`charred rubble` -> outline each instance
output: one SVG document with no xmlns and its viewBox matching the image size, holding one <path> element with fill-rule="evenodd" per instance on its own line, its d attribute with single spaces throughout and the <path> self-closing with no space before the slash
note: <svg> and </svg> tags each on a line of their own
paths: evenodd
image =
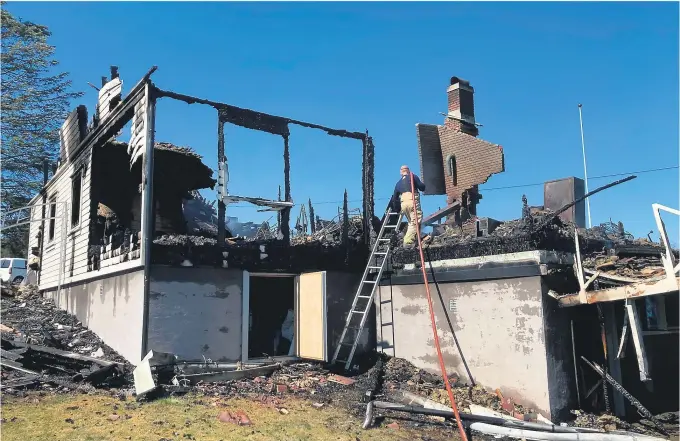
<svg viewBox="0 0 680 441">
<path fill-rule="evenodd" d="M 536 250 L 540 250 L 575 253 L 574 231 L 578 230 L 580 250 L 585 268 L 631 278 L 643 278 L 663 273 L 660 255 L 663 251 L 663 246 L 647 238 L 635 239 L 630 233 L 626 232 L 622 223 L 607 222 L 589 229 L 578 228 L 572 223 L 566 222 L 547 209 L 533 214 L 526 213 L 523 218 L 505 222 L 497 222 L 492 229 L 490 220 L 475 218 L 469 220 L 460 227 L 454 226 L 435 226 L 435 231 L 439 230 L 440 234 L 434 236 L 427 248 L 431 260 L 455 259 Z M 398 247 L 392 255 L 393 267 L 399 268 L 408 263 L 418 262 L 418 250 Z"/>
<path fill-rule="evenodd" d="M 2 394 L 23 394 L 30 389 L 59 394 L 103 392 L 116 395 L 122 400 L 136 396 L 137 401 L 146 401 L 162 396 L 192 392 L 198 394 L 198 400 L 241 398 L 256 400 L 265 405 L 281 407 L 283 398 L 294 397 L 309 400 L 316 407 L 332 406 L 346 409 L 357 417 L 363 417 L 369 401 L 376 399 L 405 403 L 415 400 L 424 400 L 448 407 L 448 397 L 441 377 L 418 368 L 403 359 L 387 357 L 383 354 L 374 354 L 361 360 L 359 371 L 341 375 L 319 363 L 293 361 L 282 364 L 272 361 L 249 365 L 238 363 L 215 363 L 210 360 L 194 361 L 175 360 L 151 367 L 155 387 L 147 393 L 136 394 L 132 375 L 132 366 L 71 315 L 55 307 L 51 300 L 42 298 L 31 286 L 14 287 L 9 296 L 3 296 L 1 301 L 3 321 L 0 361 L 2 365 Z M 543 421 L 534 410 L 515 403 L 498 392 L 490 392 L 479 386 L 470 386 L 454 374 L 449 380 L 459 407 L 463 412 L 470 412 L 472 405 L 525 421 Z M 657 434 L 652 424 L 645 420 L 630 424 L 610 415 L 597 416 L 575 410 L 575 420 L 568 425 L 609 431 L 622 430 L 651 435 Z M 406 417 L 400 415 L 398 424 L 410 427 L 421 427 L 435 425 L 455 427 L 453 419 L 412 414 Z M 677 430 L 677 414 L 669 413 L 656 416 L 670 432 Z M 173 354 L 159 354 L 171 359 Z"/>
<path fill-rule="evenodd" d="M 121 388 L 131 384 L 132 366 L 90 330 L 83 326 L 76 317 L 56 307 L 52 301 L 42 297 L 32 285 L 13 287 L 1 299 L 3 324 L 0 357 L 2 368 L 2 393 L 13 393 L 29 388 L 37 388 L 59 392 L 80 391 L 90 391 L 96 388 Z"/>
<path fill-rule="evenodd" d="M 132 253 L 131 258 L 138 257 L 140 245 L 139 241 L 141 228 L 141 161 L 137 161 L 130 168 L 127 143 L 111 140 L 102 147 L 93 151 L 93 191 L 92 204 L 96 214 L 92 229 L 88 265 L 90 270 L 101 268 L 103 262 L 109 259 L 118 258 L 124 260 L 128 253 Z M 156 212 L 155 226 L 157 233 L 170 232 L 186 233 L 188 228 L 184 218 L 183 203 L 194 198 L 196 189 L 213 188 L 216 182 L 212 177 L 213 171 L 201 162 L 201 156 L 195 153 L 192 149 L 158 141 L 155 145 L 155 164 L 154 185 L 158 190 L 154 196 Z"/>
</svg>

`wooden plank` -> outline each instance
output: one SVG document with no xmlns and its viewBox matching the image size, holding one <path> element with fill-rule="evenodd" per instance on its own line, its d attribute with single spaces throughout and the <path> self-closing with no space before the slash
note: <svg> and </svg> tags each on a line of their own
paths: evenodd
<svg viewBox="0 0 680 441">
<path fill-rule="evenodd" d="M 117 77 L 106 83 L 99 91 L 97 108 L 99 112 L 99 118 L 101 123 L 110 116 L 113 109 L 110 108 L 111 101 L 115 99 L 120 100 L 122 96 L 122 82 L 119 77 Z"/>
<path fill-rule="evenodd" d="M 135 106 L 134 114 L 132 119 L 131 138 L 128 147 L 128 153 L 131 157 L 130 164 L 134 164 L 142 154 L 145 147 L 146 133 L 146 122 L 147 98 L 145 94 L 144 96 Z"/>
<path fill-rule="evenodd" d="M 298 276 L 297 305 L 296 317 L 298 317 L 298 331 L 295 336 L 297 355 L 302 358 L 326 361 L 326 329 L 325 272 L 306 273 Z"/>
<path fill-rule="evenodd" d="M 652 379 L 649 376 L 649 369 L 648 367 L 645 346 L 641 331 L 641 325 L 637 309 L 634 300 L 627 300 L 625 306 L 629 321 L 631 332 L 631 336 L 636 350 L 636 354 L 639 370 L 640 379 L 643 383 Z"/>
<path fill-rule="evenodd" d="M 581 304 L 589 304 L 603 302 L 617 301 L 654 295 L 671 293 L 677 291 L 680 285 L 680 277 L 674 278 L 665 278 L 661 280 L 647 281 L 643 281 L 624 286 L 609 288 L 601 290 L 586 292 L 586 302 L 579 301 L 579 294 L 572 294 L 561 297 L 558 301 L 561 306 L 573 306 Z"/>
</svg>

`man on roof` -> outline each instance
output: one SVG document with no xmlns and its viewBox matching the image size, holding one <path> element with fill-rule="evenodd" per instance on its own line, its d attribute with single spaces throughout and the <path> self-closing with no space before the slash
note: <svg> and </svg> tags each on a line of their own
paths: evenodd
<svg viewBox="0 0 680 441">
<path fill-rule="evenodd" d="M 416 234 L 420 234 L 418 227 L 422 221 L 422 212 L 420 204 L 420 192 L 425 190 L 425 186 L 417 175 L 413 174 L 413 191 L 412 193 L 411 176 L 412 174 L 408 166 L 404 165 L 400 169 L 400 178 L 395 187 L 392 199 L 393 206 L 396 208 L 397 201 L 399 201 L 399 209 L 402 215 L 406 216 L 408 223 L 408 227 L 403 242 L 405 246 L 412 246 L 416 240 Z M 418 224 L 416 226 L 416 217 Z"/>
</svg>

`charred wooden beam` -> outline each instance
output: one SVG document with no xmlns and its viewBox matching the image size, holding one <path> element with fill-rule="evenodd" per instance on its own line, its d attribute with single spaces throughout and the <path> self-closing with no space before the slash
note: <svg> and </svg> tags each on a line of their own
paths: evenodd
<svg viewBox="0 0 680 441">
<path fill-rule="evenodd" d="M 223 200 L 221 198 L 218 202 L 217 212 L 218 220 L 218 238 L 217 236 L 218 246 L 224 246 L 225 242 L 226 234 L 225 215 L 226 217 L 226 206 Z M 218 165 L 225 162 L 225 148 L 224 125 L 218 113 L 218 144 L 217 149 Z"/>
<path fill-rule="evenodd" d="M 284 198 L 285 202 L 291 202 L 290 170 L 289 138 L 287 133 L 283 135 L 284 143 L 284 151 L 283 155 L 284 161 Z M 282 221 L 281 230 L 283 236 L 283 240 L 286 245 L 290 245 L 290 208 L 286 208 L 282 210 L 281 221 Z"/>
<path fill-rule="evenodd" d="M 281 214 L 281 210 L 278 210 L 277 213 L 277 226 L 279 231 L 281 231 L 281 221 L 282 223 Z M 281 193 L 281 187 L 279 184 L 278 189 L 278 201 L 281 201 L 282 194 Z"/>
<path fill-rule="evenodd" d="M 443 208 L 429 215 L 423 219 L 422 224 L 424 226 L 428 226 L 433 224 L 439 220 L 447 216 L 452 213 L 456 210 L 460 208 L 460 200 L 456 200 L 452 203 Z"/>
<path fill-rule="evenodd" d="M 314 211 L 313 206 L 310 197 L 308 201 L 309 209 L 309 215 L 311 226 L 311 234 L 317 233 L 316 232 L 316 220 Z"/>
<path fill-rule="evenodd" d="M 347 190 L 345 189 L 343 201 L 343 206 L 342 229 L 342 243 L 344 247 L 349 248 L 349 224 L 348 201 L 348 197 Z"/>
<path fill-rule="evenodd" d="M 363 133 L 331 128 L 316 124 L 251 110 L 227 104 L 160 89 L 154 86 L 154 90 L 158 97 L 166 97 L 185 102 L 188 104 L 202 104 L 212 106 L 221 112 L 223 122 L 227 122 L 238 125 L 243 127 L 262 131 L 283 136 L 288 134 L 287 125 L 292 124 L 304 127 L 322 130 L 330 135 L 362 140 L 367 136 Z"/>
<path fill-rule="evenodd" d="M 374 198 L 374 183 L 375 155 L 373 142 L 367 130 L 363 142 L 362 182 L 363 202 L 363 224 L 364 242 L 366 246 L 370 246 L 370 241 L 375 207 Z"/>
<path fill-rule="evenodd" d="M 611 183 L 598 188 L 573 201 L 573 202 L 567 204 L 553 213 L 544 220 L 538 228 L 539 229 L 543 228 L 559 215 L 573 206 L 591 196 L 599 192 L 612 187 L 631 180 L 636 178 L 638 176 L 632 175 L 625 178 L 615 181 Z"/>
</svg>

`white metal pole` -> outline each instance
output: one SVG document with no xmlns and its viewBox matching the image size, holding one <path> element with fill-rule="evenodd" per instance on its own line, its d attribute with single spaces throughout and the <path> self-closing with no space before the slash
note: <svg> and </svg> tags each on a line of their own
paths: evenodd
<svg viewBox="0 0 680 441">
<path fill-rule="evenodd" d="M 585 190 L 586 195 L 589 192 L 588 187 L 588 181 L 586 159 L 585 147 L 583 127 L 582 110 L 582 104 L 578 104 L 580 124 L 580 128 L 582 147 L 583 162 L 584 166 Z M 590 198 L 586 198 L 586 203 L 588 222 L 588 228 L 592 227 L 591 215 L 590 206 Z"/>
</svg>

